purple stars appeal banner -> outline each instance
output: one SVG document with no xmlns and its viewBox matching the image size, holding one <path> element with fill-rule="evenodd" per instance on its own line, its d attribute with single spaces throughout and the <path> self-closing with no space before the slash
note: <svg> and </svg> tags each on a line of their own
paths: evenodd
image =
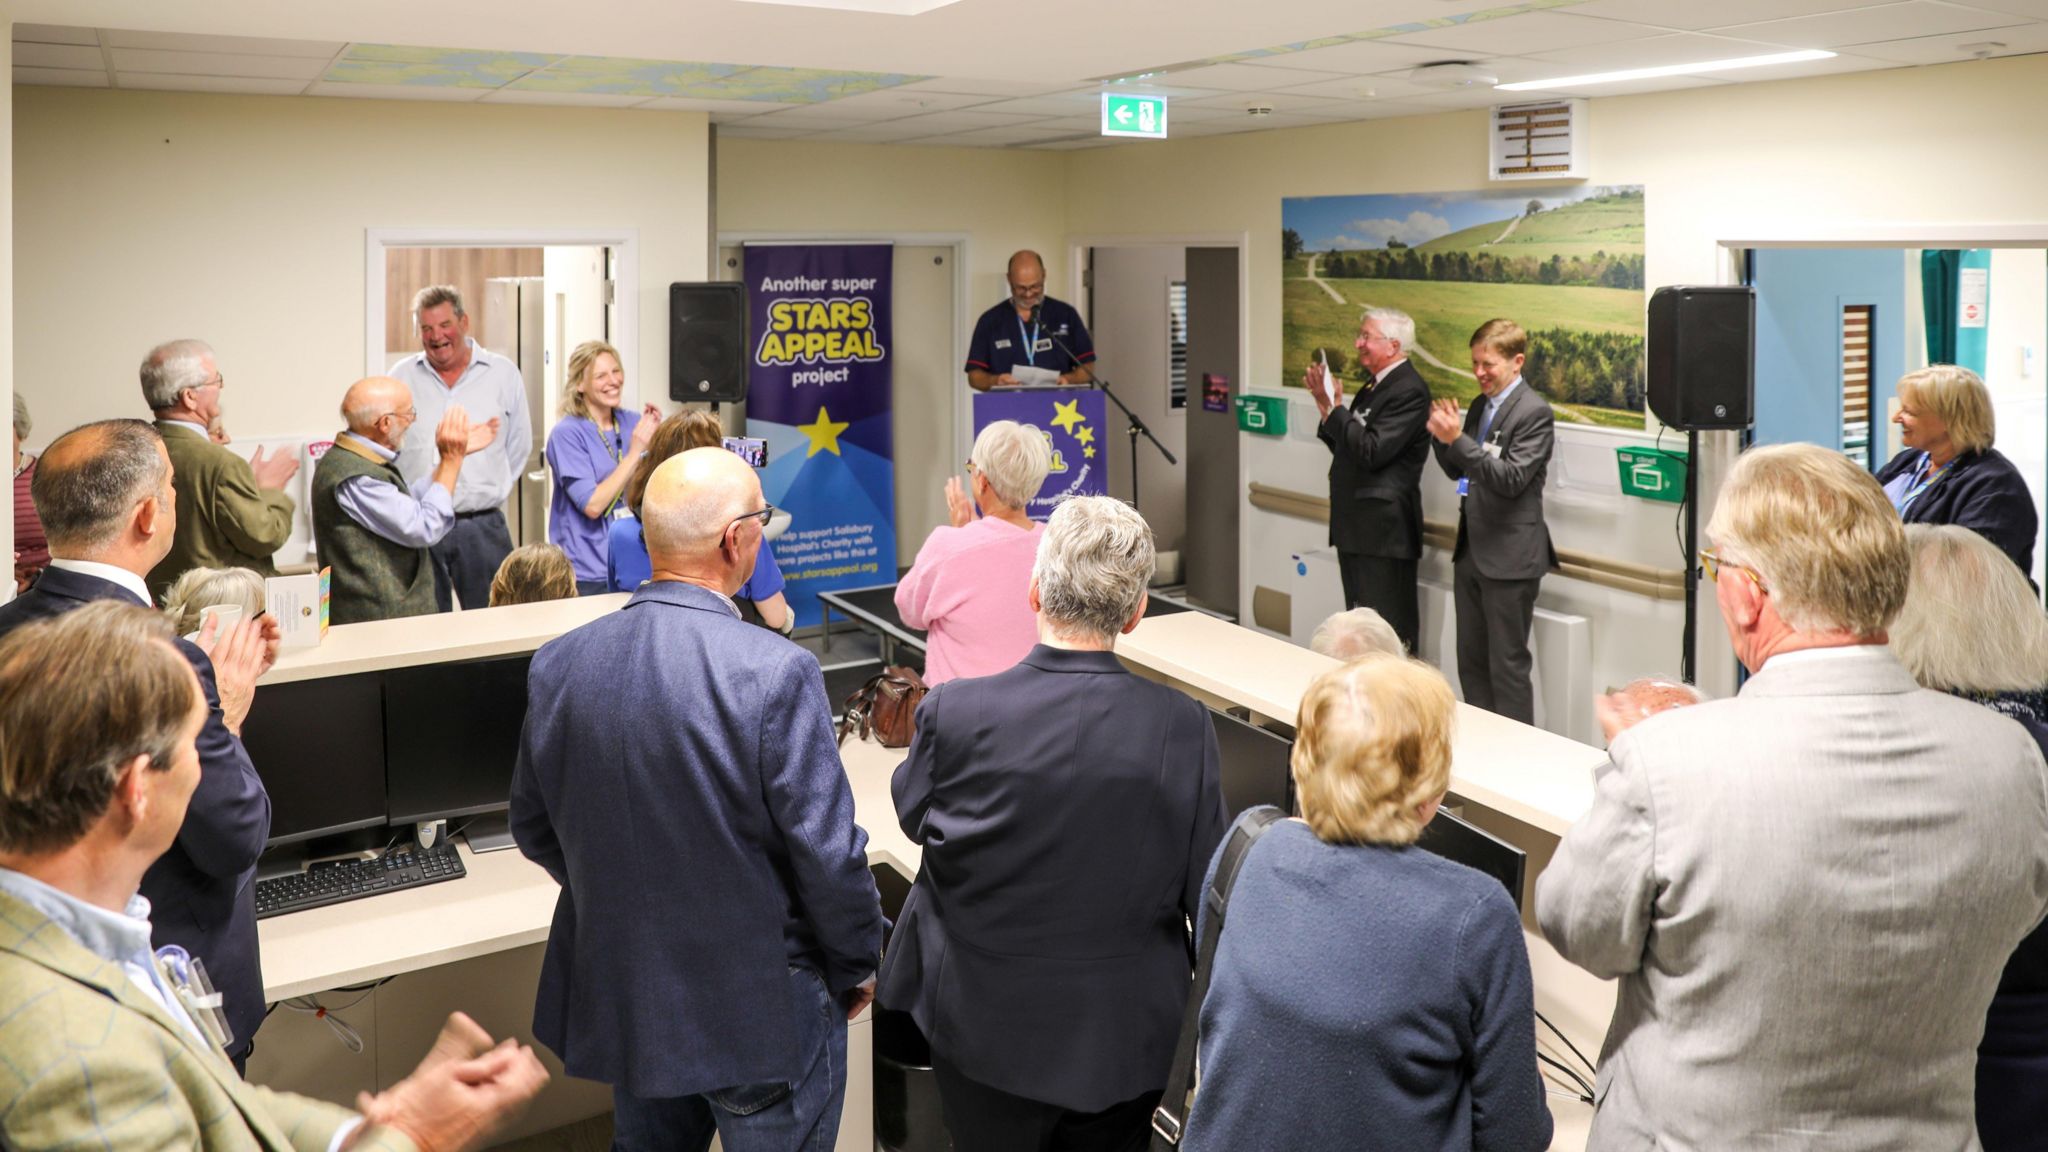
<svg viewBox="0 0 2048 1152">
<path fill-rule="evenodd" d="M 889 245 L 819 245 L 746 245 L 743 274 L 748 288 L 750 342 L 747 434 L 768 440 L 769 459 L 761 477 L 766 500 L 793 515 L 789 528 L 772 544 L 799 626 L 820 621 L 819 591 L 892 583 L 897 573 L 893 491 L 891 273 L 893 253 Z"/>
</svg>

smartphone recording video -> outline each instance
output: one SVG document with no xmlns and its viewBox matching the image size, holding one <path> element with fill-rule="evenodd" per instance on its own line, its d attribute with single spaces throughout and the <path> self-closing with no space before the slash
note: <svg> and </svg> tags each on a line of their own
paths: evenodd
<svg viewBox="0 0 2048 1152">
<path fill-rule="evenodd" d="M 728 437 L 723 438 L 723 447 L 738 455 L 755 469 L 765 468 L 767 461 L 767 445 L 765 439 L 746 437 Z"/>
</svg>

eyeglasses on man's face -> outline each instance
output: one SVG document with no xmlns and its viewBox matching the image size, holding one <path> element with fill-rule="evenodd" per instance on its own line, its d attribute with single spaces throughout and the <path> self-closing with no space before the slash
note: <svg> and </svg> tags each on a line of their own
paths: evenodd
<svg viewBox="0 0 2048 1152">
<path fill-rule="evenodd" d="M 1707 583 L 1717 583 L 1720 570 L 1725 567 L 1742 572 L 1761 590 L 1768 591 L 1767 587 L 1755 571 L 1750 567 L 1726 560 L 1716 548 L 1702 548 L 1698 554 L 1701 562 L 1698 571 Z"/>
<path fill-rule="evenodd" d="M 766 504 L 763 508 L 757 511 L 743 515 L 735 519 L 728 525 L 729 529 L 750 520 L 757 521 L 764 530 L 776 509 L 772 504 Z"/>
</svg>

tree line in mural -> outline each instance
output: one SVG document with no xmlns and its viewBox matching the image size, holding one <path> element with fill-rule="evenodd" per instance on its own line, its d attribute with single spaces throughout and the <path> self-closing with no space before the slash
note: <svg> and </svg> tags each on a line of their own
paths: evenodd
<svg viewBox="0 0 2048 1152">
<path fill-rule="evenodd" d="M 1644 340 L 1641 334 L 1552 328 L 1529 333 L 1529 345 L 1523 379 L 1555 403 L 1640 411 L 1644 404 Z"/>
<path fill-rule="evenodd" d="M 1533 256 L 1503 256 L 1488 252 L 1452 251 L 1424 252 L 1390 239 L 1388 248 L 1319 253 L 1316 272 L 1323 279 L 1374 279 L 1596 287 L 1642 290 L 1644 283 L 1644 255 L 1595 252 L 1591 257 L 1551 255 L 1546 259 Z M 1300 237 L 1289 230 L 1283 236 L 1283 252 L 1290 258 L 1302 254 Z"/>
</svg>

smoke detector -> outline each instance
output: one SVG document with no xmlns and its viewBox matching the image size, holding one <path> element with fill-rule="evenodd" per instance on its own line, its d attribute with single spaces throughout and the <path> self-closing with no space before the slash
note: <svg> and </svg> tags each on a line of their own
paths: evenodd
<svg viewBox="0 0 2048 1152">
<path fill-rule="evenodd" d="M 1958 50 L 1977 60 L 1985 60 L 1990 58 L 2006 49 L 2007 45 L 2002 42 L 1978 42 L 1974 43 L 1959 45 Z"/>
<path fill-rule="evenodd" d="M 1469 61 L 1446 61 L 1420 65 L 1408 73 L 1409 81 L 1420 86 L 1455 90 L 1494 86 L 1498 81 L 1498 76 Z"/>
<path fill-rule="evenodd" d="M 1271 116 L 1275 109 L 1270 105 L 1258 104 L 1254 103 L 1246 106 L 1245 111 L 1249 117 L 1257 118 Z"/>
</svg>

